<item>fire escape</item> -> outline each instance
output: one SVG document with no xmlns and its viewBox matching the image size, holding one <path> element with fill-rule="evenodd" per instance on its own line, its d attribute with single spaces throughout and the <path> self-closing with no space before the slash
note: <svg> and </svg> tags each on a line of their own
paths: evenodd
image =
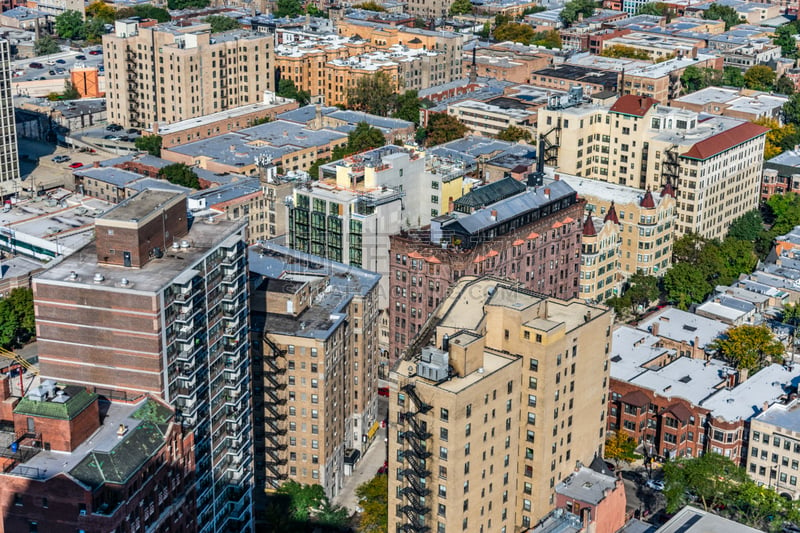
<svg viewBox="0 0 800 533">
<path fill-rule="evenodd" d="M 678 145 L 673 145 L 664 152 L 664 159 L 662 163 L 662 185 L 671 184 L 676 190 L 679 186 L 679 177 L 680 167 L 678 149 Z"/>
<path fill-rule="evenodd" d="M 288 477 L 284 467 L 287 462 L 285 452 L 287 448 L 286 437 L 286 403 L 285 392 L 286 384 L 281 375 L 285 373 L 285 367 L 278 362 L 278 358 L 285 358 L 286 352 L 280 348 L 265 335 L 264 340 L 270 348 L 271 353 L 264 355 L 264 425 L 265 447 L 266 482 L 268 488 L 278 488 L 283 480 Z"/>
<path fill-rule="evenodd" d="M 425 516 L 430 514 L 430 509 L 425 502 L 425 498 L 431 493 L 427 486 L 427 479 L 432 474 L 426 467 L 426 461 L 432 454 L 427 450 L 426 443 L 432 436 L 427 430 L 426 423 L 417 419 L 418 415 L 427 413 L 433 408 L 420 399 L 413 384 L 407 384 L 402 389 L 413 402 L 416 407 L 416 411 L 410 410 L 402 414 L 402 422 L 407 422 L 409 429 L 401 434 L 401 438 L 408 446 L 402 452 L 402 457 L 409 466 L 400 472 L 409 483 L 400 491 L 407 503 L 399 509 L 409 521 L 399 528 L 406 532 L 425 533 L 431 530 L 425 523 Z"/>
<path fill-rule="evenodd" d="M 126 69 L 128 96 L 128 112 L 132 126 L 137 127 L 141 126 L 141 122 L 139 116 L 139 82 L 137 72 L 136 52 L 129 48 L 126 52 Z"/>
</svg>

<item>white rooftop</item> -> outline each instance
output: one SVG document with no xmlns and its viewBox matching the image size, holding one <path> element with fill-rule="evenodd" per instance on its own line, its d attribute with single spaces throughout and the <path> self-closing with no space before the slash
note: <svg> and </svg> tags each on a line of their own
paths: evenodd
<svg viewBox="0 0 800 533">
<path fill-rule="evenodd" d="M 671 307 L 668 307 L 639 323 L 638 329 L 650 332 L 658 336 L 681 342 L 693 344 L 697 343 L 697 347 L 703 349 L 728 329 L 728 325 L 719 321 L 703 317 Z M 653 331 L 654 324 L 658 324 L 658 332 Z"/>
<path fill-rule="evenodd" d="M 777 364 L 772 364 L 752 376 L 743 383 L 732 389 L 724 389 L 702 403 L 701 406 L 712 411 L 712 415 L 729 421 L 746 420 L 756 415 L 762 410 L 765 403 L 771 405 L 777 401 L 800 383 L 800 365 L 788 367 Z"/>
</svg>

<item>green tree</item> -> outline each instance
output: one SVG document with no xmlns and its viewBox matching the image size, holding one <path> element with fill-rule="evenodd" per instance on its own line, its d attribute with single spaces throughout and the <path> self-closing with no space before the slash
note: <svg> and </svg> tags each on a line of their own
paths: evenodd
<svg viewBox="0 0 800 533">
<path fill-rule="evenodd" d="M 327 528 L 341 528 L 347 526 L 349 519 L 349 513 L 347 509 L 333 504 L 326 498 L 318 510 L 315 510 L 313 522 Z"/>
<path fill-rule="evenodd" d="M 241 24 L 236 20 L 230 17 L 222 15 L 211 15 L 204 18 L 203 21 L 211 25 L 211 33 L 219 33 L 240 28 Z"/>
<path fill-rule="evenodd" d="M 477 34 L 480 38 L 484 39 L 488 39 L 490 37 L 491 33 L 491 26 L 490 22 L 486 21 L 483 26 L 483 27 Z"/>
<path fill-rule="evenodd" d="M 512 142 L 517 142 L 522 140 L 531 141 L 532 137 L 531 132 L 527 129 L 512 125 L 497 134 L 497 138 L 500 140 Z"/>
<path fill-rule="evenodd" d="M 298 104 L 302 106 L 307 105 L 310 101 L 310 94 L 306 91 L 298 89 L 292 79 L 281 79 L 278 84 L 278 88 L 276 92 L 277 95 L 285 98 L 289 98 L 297 100 Z"/>
<path fill-rule="evenodd" d="M 396 86 L 391 80 L 390 76 L 386 72 L 378 71 L 372 75 L 359 77 L 355 86 L 349 91 L 348 98 L 348 107 L 352 109 L 358 110 L 377 115 L 384 116 L 388 116 L 392 106 L 393 96 L 396 91 Z"/>
<path fill-rule="evenodd" d="M 428 147 L 448 142 L 465 136 L 469 129 L 455 117 L 446 113 L 434 113 L 429 116 L 427 125 L 420 136 Z"/>
<path fill-rule="evenodd" d="M 732 493 L 736 485 L 747 481 L 747 476 L 744 471 L 729 459 L 718 454 L 712 453 L 706 453 L 698 458 L 679 459 L 665 463 L 663 468 L 665 484 L 666 511 L 673 514 L 687 503 L 687 493 L 697 497 L 697 502 L 707 511 L 716 504 L 726 502 Z"/>
<path fill-rule="evenodd" d="M 161 8 L 148 4 L 140 4 L 133 7 L 126 7 L 118 9 L 115 13 L 115 18 L 119 20 L 132 17 L 139 17 L 145 19 L 154 19 L 160 22 L 167 22 L 171 20 L 169 13 L 166 9 Z"/>
<path fill-rule="evenodd" d="M 732 238 L 728 238 L 718 244 L 714 244 L 718 249 L 719 256 L 722 261 L 722 268 L 717 277 L 715 284 L 720 284 L 727 285 L 734 282 L 742 274 L 749 273 L 753 271 L 757 264 L 758 258 L 754 251 L 754 242 Z"/>
<path fill-rule="evenodd" d="M 85 11 L 88 18 L 101 20 L 105 23 L 112 23 L 115 19 L 115 11 L 113 7 L 102 1 L 97 0 L 93 2 L 87 7 Z"/>
<path fill-rule="evenodd" d="M 276 8 L 273 14 L 277 17 L 281 18 L 284 17 L 295 17 L 303 13 L 303 4 L 298 0 L 276 0 Z"/>
<path fill-rule="evenodd" d="M 777 80 L 774 85 L 774 91 L 779 94 L 788 95 L 794 94 L 796 91 L 795 83 L 784 74 L 779 78 Z"/>
<path fill-rule="evenodd" d="M 784 104 L 782 109 L 786 122 L 794 124 L 800 124 L 800 93 L 795 93 L 789 96 L 789 100 Z"/>
<path fill-rule="evenodd" d="M 702 302 L 712 289 L 703 273 L 689 263 L 677 263 L 665 274 L 663 283 L 668 300 L 674 303 L 681 309 L 687 309 L 693 303 L 698 303 Z"/>
<path fill-rule="evenodd" d="M 775 71 L 765 65 L 755 65 L 747 70 L 744 75 L 744 80 L 745 86 L 749 89 L 764 91 L 768 91 L 771 90 L 775 81 L 776 77 Z"/>
<path fill-rule="evenodd" d="M 82 98 L 79 92 L 68 78 L 64 83 L 64 91 L 62 94 L 62 100 L 76 100 Z"/>
<path fill-rule="evenodd" d="M 454 0 L 450 7 L 449 12 L 450 16 L 455 15 L 467 14 L 472 12 L 473 8 L 472 4 L 470 0 Z"/>
<path fill-rule="evenodd" d="M 565 4 L 560 16 L 562 22 L 567 26 L 569 26 L 575 22 L 581 17 L 589 17 L 593 15 L 597 5 L 593 0 L 570 0 Z"/>
<path fill-rule="evenodd" d="M 317 484 L 311 485 L 297 483 L 296 481 L 291 480 L 286 482 L 277 489 L 278 494 L 284 494 L 290 497 L 291 502 L 289 512 L 294 520 L 301 522 L 307 522 L 311 517 L 311 513 L 312 509 L 319 509 L 327 500 L 322 486 Z"/>
<path fill-rule="evenodd" d="M 0 299 L 0 345 L 6 348 L 12 348 L 16 345 L 17 333 L 19 326 L 18 319 L 12 309 L 10 304 L 4 299 Z"/>
<path fill-rule="evenodd" d="M 322 10 L 315 5 L 310 3 L 306 7 L 305 12 L 309 15 L 313 17 L 328 18 L 327 13 Z"/>
<path fill-rule="evenodd" d="M 172 10 L 173 9 L 177 10 L 191 8 L 205 8 L 210 4 L 210 0 L 168 0 L 167 7 Z"/>
<path fill-rule="evenodd" d="M 777 194 L 770 197 L 767 201 L 767 205 L 771 211 L 773 223 L 771 230 L 775 236 L 785 234 L 800 223 L 800 196 L 792 192 L 782 194 Z"/>
<path fill-rule="evenodd" d="M 158 135 L 143 135 L 136 138 L 134 142 L 136 149 L 141 151 L 145 151 L 151 155 L 158 157 L 161 155 L 162 137 Z"/>
<path fill-rule="evenodd" d="M 10 349 L 27 342 L 35 335 L 35 320 L 32 291 L 28 288 L 17 288 L 10 291 L 5 298 L 0 299 L 0 346 Z"/>
<path fill-rule="evenodd" d="M 534 14 L 548 10 L 549 9 L 545 6 L 541 5 L 536 5 L 524 9 L 522 13 L 522 17 L 520 18 L 524 18 L 526 15 L 533 14 Z"/>
<path fill-rule="evenodd" d="M 53 37 L 48 34 L 44 34 L 34 42 L 34 52 L 37 56 L 57 53 L 61 51 L 61 49 L 57 41 Z"/>
<path fill-rule="evenodd" d="M 359 499 L 359 504 L 363 510 L 360 517 L 359 528 L 360 533 L 388 533 L 388 476 L 384 474 L 376 476 L 369 481 L 360 485 L 356 489 L 356 495 Z"/>
<path fill-rule="evenodd" d="M 96 43 L 100 43 L 104 34 L 106 33 L 105 27 L 106 23 L 102 19 L 96 18 L 88 20 L 85 25 L 86 38 L 89 42 Z"/>
<path fill-rule="evenodd" d="M 617 431 L 608 435 L 605 443 L 604 456 L 607 459 L 613 460 L 618 468 L 621 462 L 630 463 L 642 457 L 635 452 L 638 443 L 626 433 L 622 431 Z"/>
<path fill-rule="evenodd" d="M 761 233 L 764 229 L 763 217 L 757 208 L 748 212 L 734 220 L 729 227 L 727 237 L 754 242 L 758 239 Z"/>
<path fill-rule="evenodd" d="M 766 138 L 764 152 L 764 159 L 769 160 L 783 152 L 786 149 L 793 148 L 800 138 L 795 124 L 787 124 L 783 126 L 774 118 L 762 117 L 753 121 L 756 124 L 769 128 Z"/>
<path fill-rule="evenodd" d="M 716 339 L 712 345 L 724 358 L 738 369 L 745 369 L 756 371 L 773 362 L 783 362 L 784 347 L 782 343 L 775 338 L 769 328 L 765 326 L 741 325 L 729 329 L 724 336 Z"/>
<path fill-rule="evenodd" d="M 740 69 L 736 67 L 732 67 L 728 66 L 723 68 L 723 72 L 721 81 L 722 85 L 727 86 L 738 87 L 736 88 L 744 87 L 745 82 L 744 77 Z"/>
<path fill-rule="evenodd" d="M 371 126 L 367 122 L 362 122 L 357 125 L 355 129 L 348 134 L 348 140 L 347 149 L 350 154 L 373 149 L 386 145 L 386 140 L 382 132 L 378 129 Z"/>
<path fill-rule="evenodd" d="M 638 15 L 643 15 L 666 16 L 673 14 L 667 3 L 660 2 L 650 2 L 640 6 L 635 13 Z"/>
<path fill-rule="evenodd" d="M 719 83 L 721 79 L 722 73 L 712 68 L 689 65 L 684 71 L 681 77 L 681 83 L 685 93 L 691 93 Z"/>
<path fill-rule="evenodd" d="M 707 20 L 720 20 L 724 21 L 726 31 L 732 27 L 742 23 L 742 19 L 741 18 L 734 8 L 714 3 L 708 9 L 703 12 L 703 18 Z"/>
<path fill-rule="evenodd" d="M 68 10 L 55 17 L 55 27 L 57 35 L 64 39 L 83 40 L 86 36 L 86 26 L 82 15 L 78 11 Z"/>
<path fill-rule="evenodd" d="M 507 23 L 500 26 L 496 27 L 493 33 L 494 38 L 498 41 L 509 41 L 521 43 L 527 45 L 531 43 L 535 37 L 535 33 L 533 29 L 530 25 L 517 23 Z"/>
<path fill-rule="evenodd" d="M 600 55 L 604 57 L 621 58 L 626 58 L 642 60 L 650 60 L 650 56 L 648 52 L 636 48 L 631 46 L 616 44 L 618 45 L 613 45 L 601 51 Z"/>
<path fill-rule="evenodd" d="M 550 49 L 558 49 L 562 48 L 562 43 L 560 33 L 556 30 L 549 30 L 535 33 L 531 44 L 544 47 Z"/>
<path fill-rule="evenodd" d="M 312 180 L 318 180 L 320 176 L 320 167 L 330 161 L 330 158 L 319 158 L 312 163 L 307 171 L 309 175 Z"/>
<path fill-rule="evenodd" d="M 797 58 L 798 52 L 794 36 L 800 33 L 797 20 L 786 24 L 785 24 L 775 29 L 773 41 L 775 45 L 781 46 L 782 51 L 782 56 L 786 58 Z"/>
<path fill-rule="evenodd" d="M 408 90 L 403 93 L 398 95 L 395 99 L 393 117 L 397 118 L 418 124 L 420 123 L 420 111 L 422 102 L 418 95 L 417 90 Z"/>
<path fill-rule="evenodd" d="M 159 170 L 158 175 L 159 178 L 164 179 L 174 184 L 195 189 L 200 189 L 199 178 L 190 167 L 183 163 L 176 163 L 164 167 Z"/>
</svg>

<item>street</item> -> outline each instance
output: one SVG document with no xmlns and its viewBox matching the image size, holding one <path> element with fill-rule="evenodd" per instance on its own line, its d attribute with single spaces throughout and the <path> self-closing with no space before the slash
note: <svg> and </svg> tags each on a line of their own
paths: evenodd
<svg viewBox="0 0 800 533">
<path fill-rule="evenodd" d="M 646 482 L 648 478 L 646 470 L 640 465 L 633 465 L 621 468 L 621 474 L 625 488 L 628 512 L 633 513 L 639 518 L 648 521 L 664 509 L 666 503 L 663 493 L 652 489 L 646 486 Z M 655 470 L 653 474 L 653 479 L 661 479 L 661 474 L 660 470 Z"/>
</svg>

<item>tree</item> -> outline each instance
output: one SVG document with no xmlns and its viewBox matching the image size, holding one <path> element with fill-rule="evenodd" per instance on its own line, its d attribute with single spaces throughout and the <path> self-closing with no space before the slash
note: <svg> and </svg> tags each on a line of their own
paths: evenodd
<svg viewBox="0 0 800 533">
<path fill-rule="evenodd" d="M 19 328 L 19 322 L 10 305 L 5 299 L 0 299 L 0 345 L 6 348 L 13 348 L 16 343 L 17 336 L 17 332 Z"/>
<path fill-rule="evenodd" d="M 450 16 L 455 15 L 467 14 L 472 12 L 473 8 L 472 4 L 470 0 L 454 0 L 450 7 L 449 12 Z"/>
<path fill-rule="evenodd" d="M 741 274 L 752 272 L 757 264 L 758 258 L 755 253 L 753 242 L 732 238 L 728 238 L 718 244 L 714 243 L 711 245 L 716 247 L 718 251 L 718 256 L 721 260 L 721 269 L 713 283 L 727 285 L 738 279 Z"/>
<path fill-rule="evenodd" d="M 115 11 L 113 7 L 102 1 L 97 0 L 91 3 L 85 10 L 87 17 L 91 19 L 99 19 L 106 23 L 112 23 L 115 19 Z"/>
<path fill-rule="evenodd" d="M 630 463 L 642 457 L 635 452 L 638 443 L 626 433 L 622 431 L 617 431 L 608 435 L 605 444 L 604 457 L 614 461 L 619 468 L 620 462 Z"/>
<path fill-rule="evenodd" d="M 689 263 L 677 263 L 665 274 L 663 283 L 668 300 L 675 303 L 681 309 L 688 309 L 690 304 L 702 302 L 712 289 L 702 272 Z"/>
<path fill-rule="evenodd" d="M 469 129 L 455 117 L 446 113 L 434 113 L 429 116 L 427 127 L 426 125 L 421 136 L 425 140 L 425 145 L 429 147 L 448 142 L 465 136 Z"/>
<path fill-rule="evenodd" d="M 773 118 L 762 117 L 752 122 L 770 129 L 766 136 L 764 155 L 765 160 L 771 159 L 786 150 L 794 147 L 800 140 L 800 135 L 795 124 L 788 124 L 781 126 L 779 122 Z"/>
<path fill-rule="evenodd" d="M 62 94 L 62 100 L 76 100 L 82 98 L 79 92 L 69 79 L 66 79 L 64 85 L 64 91 Z"/>
<path fill-rule="evenodd" d="M 712 347 L 718 350 L 723 357 L 738 369 L 747 369 L 753 371 L 759 370 L 771 362 L 783 362 L 784 347 L 782 343 L 775 338 L 769 328 L 765 326 L 741 325 L 729 329 L 724 336 L 717 339 L 713 342 Z"/>
<path fill-rule="evenodd" d="M 200 188 L 199 178 L 190 167 L 183 163 L 176 163 L 164 167 L 159 170 L 158 175 L 159 178 L 164 179 L 174 184 L 190 188 L 196 189 Z"/>
<path fill-rule="evenodd" d="M 330 161 L 330 158 L 319 158 L 312 163 L 307 171 L 309 175 L 312 180 L 318 180 L 319 178 L 320 167 Z"/>
<path fill-rule="evenodd" d="M 118 20 L 133 17 L 139 17 L 145 19 L 154 19 L 160 22 L 167 22 L 171 20 L 169 13 L 166 9 L 161 8 L 148 4 L 140 4 L 133 7 L 126 7 L 118 9 L 115 13 L 115 18 Z"/>
<path fill-rule="evenodd" d="M 219 33 L 240 28 L 241 24 L 236 20 L 230 17 L 222 15 L 212 15 L 205 17 L 204 22 L 211 24 L 211 33 Z"/>
<path fill-rule="evenodd" d="M 371 75 L 359 77 L 355 86 L 349 91 L 348 98 L 348 107 L 352 109 L 364 111 L 373 114 L 383 116 L 387 116 L 392 107 L 393 96 L 396 91 L 396 86 L 386 72 L 378 71 Z"/>
<path fill-rule="evenodd" d="M 749 89 L 764 91 L 768 91 L 771 90 L 776 78 L 775 71 L 765 65 L 755 65 L 747 70 L 744 75 L 744 80 L 745 86 Z"/>
<path fill-rule="evenodd" d="M 34 52 L 37 56 L 57 53 L 61 51 L 61 49 L 57 41 L 51 36 L 47 34 L 43 34 L 40 38 L 35 41 L 34 46 Z"/>
<path fill-rule="evenodd" d="M 369 150 L 383 146 L 387 143 L 381 131 L 365 122 L 357 123 L 356 128 L 348 134 L 348 140 L 347 149 L 350 154 Z"/>
<path fill-rule="evenodd" d="M 729 227 L 727 237 L 753 242 L 757 240 L 764 228 L 763 223 L 763 218 L 759 210 L 755 209 L 748 212 L 734 220 Z"/>
<path fill-rule="evenodd" d="M 779 94 L 788 95 L 794 94 L 796 91 L 796 87 L 793 81 L 784 74 L 776 81 L 774 87 L 774 91 Z"/>
<path fill-rule="evenodd" d="M 560 18 L 565 25 L 569 26 L 582 17 L 589 17 L 593 15 L 597 4 L 591 0 L 569 0 L 564 6 L 560 14 Z"/>
<path fill-rule="evenodd" d="M 291 480 L 286 482 L 277 489 L 278 494 L 284 494 L 290 497 L 290 507 L 289 512 L 294 520 L 301 522 L 308 522 L 311 516 L 311 510 L 320 508 L 327 499 L 322 486 L 317 484 L 311 485 L 297 483 L 296 481 Z"/>
<path fill-rule="evenodd" d="M 668 16 L 668 17 L 674 13 L 672 11 L 667 4 L 659 2 L 651 2 L 642 5 L 637 9 L 636 14 L 641 15 Z"/>
<path fill-rule="evenodd" d="M 206 7 L 210 4 L 210 0 L 169 0 L 167 5 L 168 9 L 175 9 L 177 10 L 191 8 L 202 8 Z"/>
<path fill-rule="evenodd" d="M 786 122 L 794 124 L 800 124 L 800 93 L 795 93 L 789 96 L 789 100 L 783 105 L 782 109 L 784 116 Z"/>
<path fill-rule="evenodd" d="M 360 485 L 356 489 L 356 495 L 359 499 L 359 504 L 363 510 L 360 518 L 359 529 L 360 533 L 388 533 L 388 476 L 385 474 L 375 476 L 369 481 Z"/>
<path fill-rule="evenodd" d="M 722 20 L 725 24 L 725 30 L 727 31 L 732 27 L 742 23 L 742 19 L 733 7 L 713 3 L 708 9 L 703 12 L 703 18 L 707 20 Z"/>
<path fill-rule="evenodd" d="M 767 205 L 771 211 L 773 224 L 771 229 L 775 236 L 785 234 L 800 223 L 800 196 L 792 192 L 782 194 L 777 194 L 770 197 L 767 201 Z"/>
<path fill-rule="evenodd" d="M 158 135 L 143 135 L 136 138 L 134 142 L 136 149 L 141 151 L 145 151 L 151 155 L 158 157 L 161 155 L 162 137 Z"/>
<path fill-rule="evenodd" d="M 87 40 L 93 43 L 101 43 L 102 37 L 106 32 L 105 26 L 106 24 L 102 19 L 96 18 L 88 20 L 85 25 L 85 32 Z"/>
<path fill-rule="evenodd" d="M 374 1 L 370 0 L 353 6 L 354 8 L 372 11 L 379 12 L 384 12 L 387 10 L 383 6 Z"/>
<path fill-rule="evenodd" d="M 626 58 L 642 60 L 650 60 L 650 56 L 648 52 L 636 48 L 631 46 L 621 45 L 613 45 L 601 51 L 600 55 L 605 57 L 620 58 Z"/>
<path fill-rule="evenodd" d="M 289 98 L 297 100 L 298 104 L 302 106 L 307 105 L 310 101 L 310 94 L 306 91 L 298 89 L 292 79 L 280 79 L 278 84 L 277 95 L 285 98 Z"/>
<path fill-rule="evenodd" d="M 83 17 L 78 11 L 72 10 L 68 10 L 55 17 L 55 27 L 57 35 L 64 39 L 69 39 L 80 40 L 86 38 L 86 29 Z"/>
<path fill-rule="evenodd" d="M 5 298 L 0 299 L 0 346 L 8 349 L 28 342 L 35 334 L 35 316 L 33 302 L 33 297 L 31 289 L 22 287 L 11 290 Z"/>
<path fill-rule="evenodd" d="M 517 142 L 521 140 L 531 141 L 532 135 L 529 130 L 516 126 L 512 125 L 497 134 L 497 138 L 500 140 L 512 142 Z"/>
<path fill-rule="evenodd" d="M 723 68 L 722 80 L 721 81 L 722 85 L 727 86 L 738 87 L 736 88 L 744 87 L 745 82 L 744 77 L 740 69 L 736 67 L 727 66 Z"/>
<path fill-rule="evenodd" d="M 560 33 L 556 30 L 549 30 L 535 33 L 533 39 L 532 44 L 550 49 L 559 49 L 562 47 L 562 43 Z"/>
<path fill-rule="evenodd" d="M 775 29 L 773 41 L 775 45 L 780 46 L 782 50 L 781 56 L 788 58 L 797 58 L 798 52 L 794 36 L 800 33 L 797 21 L 793 21 Z"/>
<path fill-rule="evenodd" d="M 679 459 L 665 463 L 663 468 L 665 483 L 666 511 L 672 514 L 686 504 L 687 493 L 695 496 L 706 512 L 716 504 L 727 501 L 736 485 L 747 481 L 747 476 L 744 471 L 729 459 L 713 452 L 708 452 L 696 458 Z"/>
<path fill-rule="evenodd" d="M 416 90 L 408 90 L 397 96 L 394 103 L 395 110 L 392 116 L 404 120 L 418 124 L 420 123 L 420 117 L 421 101 Z"/>
<path fill-rule="evenodd" d="M 704 67 L 698 67 L 694 65 L 690 65 L 685 69 L 681 79 L 681 83 L 686 93 L 694 92 L 719 83 L 722 76 L 721 72 L 712 68 Z"/>
<path fill-rule="evenodd" d="M 273 14 L 278 18 L 289 17 L 295 17 L 303 13 L 303 4 L 298 0 L 276 0 L 276 8 Z"/>
<path fill-rule="evenodd" d="M 516 42 L 527 45 L 531 43 L 535 37 L 535 33 L 533 29 L 530 25 L 517 23 L 507 23 L 500 26 L 496 27 L 493 33 L 494 38 L 499 41 L 509 41 Z"/>
</svg>

